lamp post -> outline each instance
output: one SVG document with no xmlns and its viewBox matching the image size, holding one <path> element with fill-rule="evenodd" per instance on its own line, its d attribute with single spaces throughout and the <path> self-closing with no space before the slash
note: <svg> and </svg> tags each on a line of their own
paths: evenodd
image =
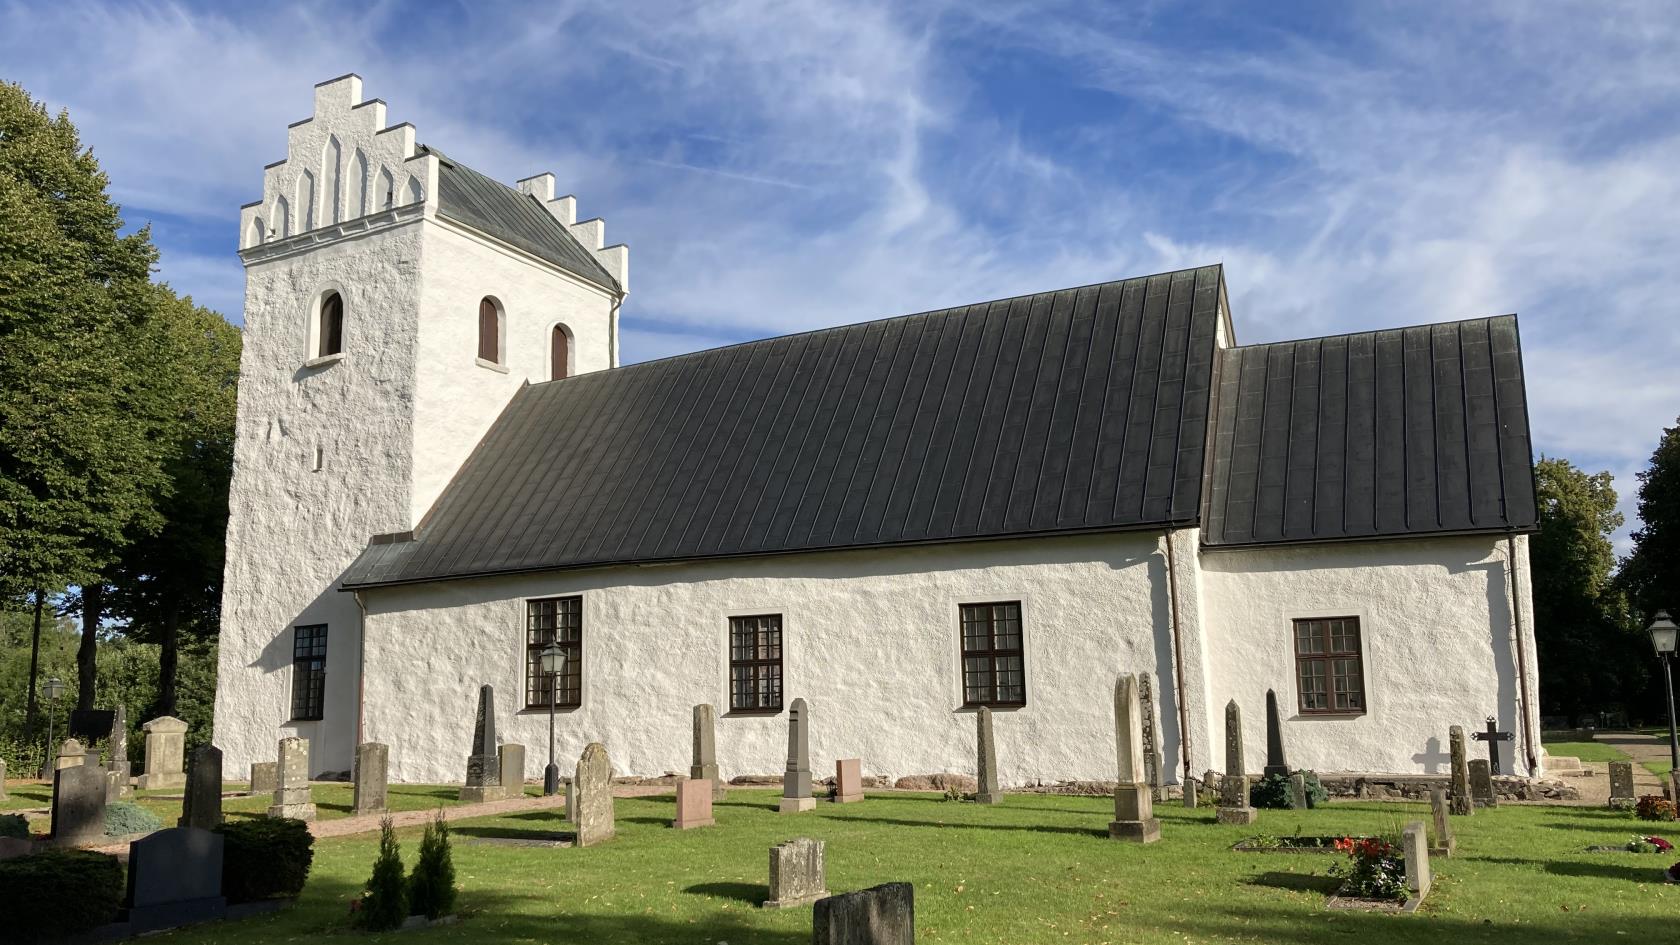
<svg viewBox="0 0 1680 945">
<path fill-rule="evenodd" d="M 50 677 L 43 686 L 43 695 L 48 703 L 48 720 L 46 750 L 44 754 L 41 777 L 45 778 L 50 777 L 50 772 L 56 767 L 52 748 L 53 736 L 53 726 L 56 702 L 62 695 L 65 687 L 58 677 Z"/>
<path fill-rule="evenodd" d="M 1676 733 L 1676 712 L 1670 663 L 1680 640 L 1680 627 L 1675 624 L 1666 611 L 1659 610 L 1648 630 L 1655 649 L 1663 665 L 1665 694 L 1670 732 L 1671 764 L 1674 770 L 1680 771 L 1680 737 Z"/>
<path fill-rule="evenodd" d="M 544 774 L 544 796 L 553 796 L 559 794 L 559 770 L 554 757 L 554 737 L 555 713 L 560 682 L 566 666 L 567 655 L 564 649 L 556 642 L 552 642 L 538 654 L 542 671 L 550 677 L 551 700 L 549 721 L 548 760 Z"/>
</svg>

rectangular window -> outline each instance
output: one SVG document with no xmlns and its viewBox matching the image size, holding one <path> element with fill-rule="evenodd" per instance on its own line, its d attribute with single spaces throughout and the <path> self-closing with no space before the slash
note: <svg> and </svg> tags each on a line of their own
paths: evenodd
<svg viewBox="0 0 1680 945">
<path fill-rule="evenodd" d="M 1299 710 L 1305 714 L 1362 714 L 1366 711 L 1359 619 L 1355 617 L 1295 619 L 1293 627 L 1297 672 Z"/>
<path fill-rule="evenodd" d="M 783 705 L 782 618 L 779 614 L 730 617 L 730 651 L 731 711 L 780 711 Z"/>
<path fill-rule="evenodd" d="M 324 714 L 324 688 L 327 639 L 327 624 L 298 626 L 294 627 L 294 653 L 291 719 L 295 721 L 321 720 Z"/>
<path fill-rule="evenodd" d="M 548 708 L 552 706 L 576 708 L 581 705 L 581 596 L 571 596 L 527 601 L 527 642 L 526 707 L 531 708 Z M 556 673 L 544 673 L 541 657 L 544 649 L 556 641 L 565 655 L 564 667 Z"/>
<path fill-rule="evenodd" d="M 960 614 L 965 706 L 1024 706 L 1025 700 L 1021 608 L 1020 601 L 961 605 Z"/>
</svg>

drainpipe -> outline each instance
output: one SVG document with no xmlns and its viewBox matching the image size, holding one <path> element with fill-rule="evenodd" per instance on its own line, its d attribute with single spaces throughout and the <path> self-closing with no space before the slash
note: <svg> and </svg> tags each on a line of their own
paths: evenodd
<svg viewBox="0 0 1680 945">
<path fill-rule="evenodd" d="M 1507 535 L 1508 582 L 1510 597 L 1512 629 L 1515 637 L 1515 649 L 1519 682 L 1520 707 L 1522 714 L 1522 730 L 1525 754 L 1531 777 L 1537 768 L 1537 757 L 1535 751 L 1535 739 L 1531 728 L 1527 659 L 1527 653 L 1521 619 L 1517 578 L 1517 559 L 1514 533 Z"/>
<path fill-rule="evenodd" d="M 359 617 L 358 634 L 357 701 L 356 724 L 356 738 L 354 748 L 364 743 L 364 691 L 365 669 L 366 629 L 367 609 L 360 590 L 354 590 L 352 595 L 357 605 Z"/>
<path fill-rule="evenodd" d="M 1174 660 L 1176 691 L 1175 700 L 1178 711 L 1180 730 L 1181 753 L 1185 784 L 1191 776 L 1191 738 L 1185 694 L 1185 683 L 1181 642 L 1177 579 L 1171 529 L 1162 533 L 1165 540 L 1169 590 L 1170 618 Z"/>
</svg>

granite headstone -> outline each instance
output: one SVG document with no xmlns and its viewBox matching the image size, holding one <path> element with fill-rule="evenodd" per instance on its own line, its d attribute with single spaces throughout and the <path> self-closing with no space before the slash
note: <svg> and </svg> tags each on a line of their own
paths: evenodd
<svg viewBox="0 0 1680 945">
<path fill-rule="evenodd" d="M 202 745 L 195 749 L 190 756 L 183 800 L 183 811 L 177 826 L 208 831 L 220 825 L 223 821 L 222 802 L 222 751 L 213 745 Z"/>
<path fill-rule="evenodd" d="M 766 908 L 787 908 L 807 904 L 827 896 L 824 856 L 824 841 L 810 838 L 797 838 L 772 846 L 769 856 L 769 897 L 761 904 Z"/>
<path fill-rule="evenodd" d="M 787 764 L 784 776 L 784 788 L 779 808 L 782 813 L 814 810 L 815 802 L 811 792 L 812 779 L 809 761 L 809 723 L 807 702 L 802 698 L 795 698 L 789 707 Z"/>
<path fill-rule="evenodd" d="M 104 768 L 94 765 L 75 765 L 55 771 L 54 776 L 51 815 L 51 838 L 56 844 L 70 845 L 96 842 L 104 838 L 106 797 L 106 781 Z"/>
<path fill-rule="evenodd" d="M 1240 707 L 1233 698 L 1228 704 L 1226 710 L 1226 770 L 1220 780 L 1221 789 L 1219 806 L 1216 810 L 1216 819 L 1219 823 L 1232 824 L 1249 824 L 1257 820 L 1257 815 L 1249 800 L 1249 780 L 1245 773 L 1245 754 Z"/>
<path fill-rule="evenodd" d="M 1142 737 L 1142 704 L 1140 699 L 1138 678 L 1131 674 L 1121 674 L 1116 681 L 1114 695 L 1117 761 L 1117 783 L 1114 797 L 1115 815 L 1109 826 L 1110 839 L 1148 843 L 1160 840 L 1160 825 L 1152 810 L 1154 792 L 1145 779 L 1145 755 Z"/>
<path fill-rule="evenodd" d="M 188 727 L 183 720 L 165 715 L 144 724 L 146 752 L 144 772 L 138 780 L 138 786 L 143 789 L 182 787 L 185 783 L 184 763 L 185 749 L 184 737 Z"/>
<path fill-rule="evenodd" d="M 693 707 L 693 758 L 689 777 L 694 780 L 707 780 L 712 786 L 713 800 L 724 800 L 727 790 L 719 774 L 715 750 L 715 710 L 711 704 L 698 704 Z"/>
<path fill-rule="evenodd" d="M 458 797 L 462 803 L 478 803 L 497 799 L 501 796 L 500 775 L 500 763 L 498 755 L 493 686 L 486 684 L 480 688 L 471 753 L 467 760 L 465 782 Z"/>
<path fill-rule="evenodd" d="M 359 745 L 356 750 L 353 774 L 353 815 L 373 814 L 385 811 L 388 805 L 388 769 L 389 753 L 387 744 L 370 742 Z"/>
<path fill-rule="evenodd" d="M 1471 796 L 1466 737 L 1463 727 L 1454 725 L 1449 728 L 1449 746 L 1451 771 L 1450 806 L 1453 815 L 1468 816 L 1474 814 L 1474 804 Z"/>
<path fill-rule="evenodd" d="M 982 706 L 976 712 L 977 738 L 977 791 L 975 799 L 979 804 L 1000 804 L 1004 796 L 1000 786 L 992 713 L 989 707 Z"/>
<path fill-rule="evenodd" d="M 273 797 L 275 802 L 268 808 L 268 817 L 287 818 L 309 821 L 316 819 L 317 809 L 313 802 L 309 779 L 309 741 L 295 736 L 279 740 L 276 785 Z"/>
<path fill-rule="evenodd" d="M 576 800 L 575 812 L 572 816 L 577 846 L 591 846 L 612 838 L 615 834 L 611 763 L 605 748 L 601 743 L 589 743 L 577 763 L 571 791 L 567 798 Z"/>
<path fill-rule="evenodd" d="M 130 934 L 138 934 L 221 918 L 226 914 L 226 903 L 222 890 L 224 839 L 221 834 L 205 829 L 184 826 L 157 831 L 129 844 L 126 904 Z"/>
<path fill-rule="evenodd" d="M 912 883 L 898 882 L 880 885 L 862 890 L 825 897 L 816 901 L 813 910 L 813 945 L 914 945 L 914 897 Z"/>
</svg>

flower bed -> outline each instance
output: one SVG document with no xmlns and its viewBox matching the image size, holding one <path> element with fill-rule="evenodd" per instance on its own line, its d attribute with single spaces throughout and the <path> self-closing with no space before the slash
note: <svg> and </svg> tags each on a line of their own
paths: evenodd
<svg viewBox="0 0 1680 945">
<path fill-rule="evenodd" d="M 1330 867 L 1329 874 L 1344 881 L 1327 905 L 1331 908 L 1375 909 L 1381 911 L 1414 911 L 1418 902 L 1411 902 L 1406 882 L 1405 862 L 1397 845 L 1386 839 L 1374 837 L 1355 838 L 1346 836 L 1335 841 L 1334 850 L 1347 854 L 1347 859 Z"/>
<path fill-rule="evenodd" d="M 1338 848 L 1338 843 L 1347 840 L 1362 840 L 1370 838 L 1360 837 L 1350 838 L 1342 836 L 1289 836 L 1279 837 L 1267 835 L 1258 835 L 1238 842 L 1231 848 L 1238 852 L 1329 853 L 1330 854 L 1346 852 Z"/>
</svg>

